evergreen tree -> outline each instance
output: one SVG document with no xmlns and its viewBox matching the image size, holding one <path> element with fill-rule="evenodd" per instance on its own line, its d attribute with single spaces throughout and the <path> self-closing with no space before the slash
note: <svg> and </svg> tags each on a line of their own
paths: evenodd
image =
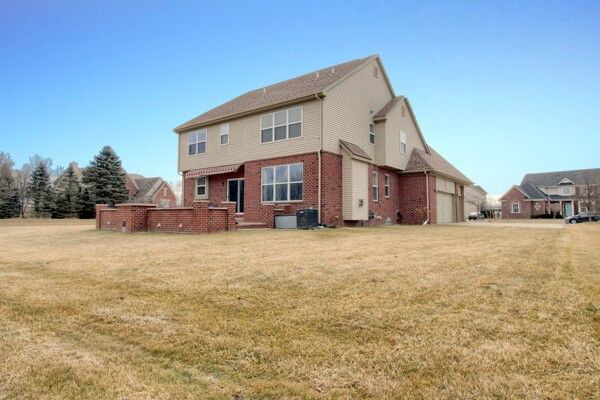
<svg viewBox="0 0 600 400">
<path fill-rule="evenodd" d="M 79 218 L 83 219 L 94 218 L 95 216 L 95 204 L 91 197 L 89 192 L 87 188 L 81 189 L 81 187 L 79 193 L 77 197 L 77 214 Z"/>
<path fill-rule="evenodd" d="M 40 162 L 33 171 L 29 188 L 29 193 L 33 203 L 33 211 L 35 216 L 40 217 L 48 217 L 52 215 L 55 206 L 54 199 L 54 195 L 50 183 L 50 176 L 46 164 L 42 162 Z"/>
<path fill-rule="evenodd" d="M 113 205 L 123 202 L 128 199 L 128 190 L 126 184 L 126 174 L 119 158 L 110 146 L 104 146 L 101 150 L 94 158 L 84 172 L 83 177 L 83 183 L 89 187 L 89 194 L 94 203 Z"/>
<path fill-rule="evenodd" d="M 19 216 L 20 212 L 20 206 L 19 195 L 13 174 L 13 169 L 14 163 L 11 157 L 8 153 L 0 152 L 0 218 L 10 218 Z"/>
<path fill-rule="evenodd" d="M 72 165 L 69 165 L 64 174 L 64 176 L 61 181 L 61 185 L 60 190 L 57 194 L 56 205 L 56 209 L 53 215 L 54 218 L 71 218 L 75 217 L 78 211 L 78 196 L 80 188 L 79 182 Z"/>
</svg>

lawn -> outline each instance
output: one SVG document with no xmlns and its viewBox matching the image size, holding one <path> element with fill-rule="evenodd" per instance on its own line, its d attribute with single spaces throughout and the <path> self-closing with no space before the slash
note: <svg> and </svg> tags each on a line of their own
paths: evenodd
<svg viewBox="0 0 600 400">
<path fill-rule="evenodd" d="M 585 224 L 556 229 L 538 229 L 514 227 L 430 226 L 367 228 L 308 231 L 245 231 L 209 235 L 125 234 L 95 230 L 90 222 L 0 221 L 0 399 L 133 399 L 376 398 L 529 399 L 598 398 L 600 385 L 600 224 Z"/>
</svg>

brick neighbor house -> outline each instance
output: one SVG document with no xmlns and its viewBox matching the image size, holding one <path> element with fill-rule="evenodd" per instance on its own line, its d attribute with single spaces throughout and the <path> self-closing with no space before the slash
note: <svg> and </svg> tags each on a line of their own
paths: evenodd
<svg viewBox="0 0 600 400">
<path fill-rule="evenodd" d="M 183 206 L 190 207 L 199 200 L 217 205 L 224 201 L 234 202 L 239 225 L 252 224 L 273 227 L 276 215 L 293 215 L 298 209 L 316 208 L 321 223 L 353 225 L 396 223 L 444 223 L 464 220 L 464 186 L 471 183 L 469 179 L 427 144 L 408 99 L 395 94 L 380 57 L 375 55 L 329 67 L 288 80 L 245 93 L 178 126 L 174 130 L 178 137 L 178 168 L 183 176 Z"/>
<path fill-rule="evenodd" d="M 146 178 L 138 174 L 126 174 L 126 183 L 129 194 L 128 203 L 153 204 L 159 207 L 176 207 L 176 196 L 169 184 L 160 177 L 156 177 Z M 54 181 L 53 186 L 56 192 L 62 192 L 65 188 L 67 184 L 66 175 L 66 170 Z M 71 162 L 70 164 L 79 183 L 81 184 L 85 168 L 80 168 L 77 162 Z"/>
<path fill-rule="evenodd" d="M 589 169 L 526 174 L 519 185 L 512 186 L 500 199 L 503 219 L 520 219 L 536 217 L 545 214 L 560 215 L 568 217 L 583 211 L 587 211 L 588 202 L 593 209 L 599 206 L 594 199 L 597 195 L 598 186 L 600 182 L 600 168 Z"/>
</svg>

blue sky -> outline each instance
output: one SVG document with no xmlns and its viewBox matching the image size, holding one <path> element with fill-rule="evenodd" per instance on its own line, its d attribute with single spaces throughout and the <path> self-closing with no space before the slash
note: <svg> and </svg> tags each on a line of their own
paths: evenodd
<svg viewBox="0 0 600 400">
<path fill-rule="evenodd" d="M 175 126 L 243 92 L 327 66 L 379 52 L 397 94 L 408 95 L 428 143 L 490 193 L 502 193 L 527 172 L 600 167 L 600 1 L 514 2 L 499 1 L 349 2 L 272 2 L 100 1 L 0 1 L 0 150 L 9 151 L 19 166 L 36 152 L 64 165 L 73 159 L 85 165 L 104 144 L 113 145 L 128 171 L 177 179 Z"/>
</svg>

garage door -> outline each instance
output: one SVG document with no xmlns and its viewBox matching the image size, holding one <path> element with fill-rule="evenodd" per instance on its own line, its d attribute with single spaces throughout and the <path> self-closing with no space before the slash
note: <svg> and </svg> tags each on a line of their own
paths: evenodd
<svg viewBox="0 0 600 400">
<path fill-rule="evenodd" d="M 455 212 L 454 208 L 453 195 L 445 193 L 437 192 L 437 223 L 450 223 L 455 222 Z"/>
</svg>

